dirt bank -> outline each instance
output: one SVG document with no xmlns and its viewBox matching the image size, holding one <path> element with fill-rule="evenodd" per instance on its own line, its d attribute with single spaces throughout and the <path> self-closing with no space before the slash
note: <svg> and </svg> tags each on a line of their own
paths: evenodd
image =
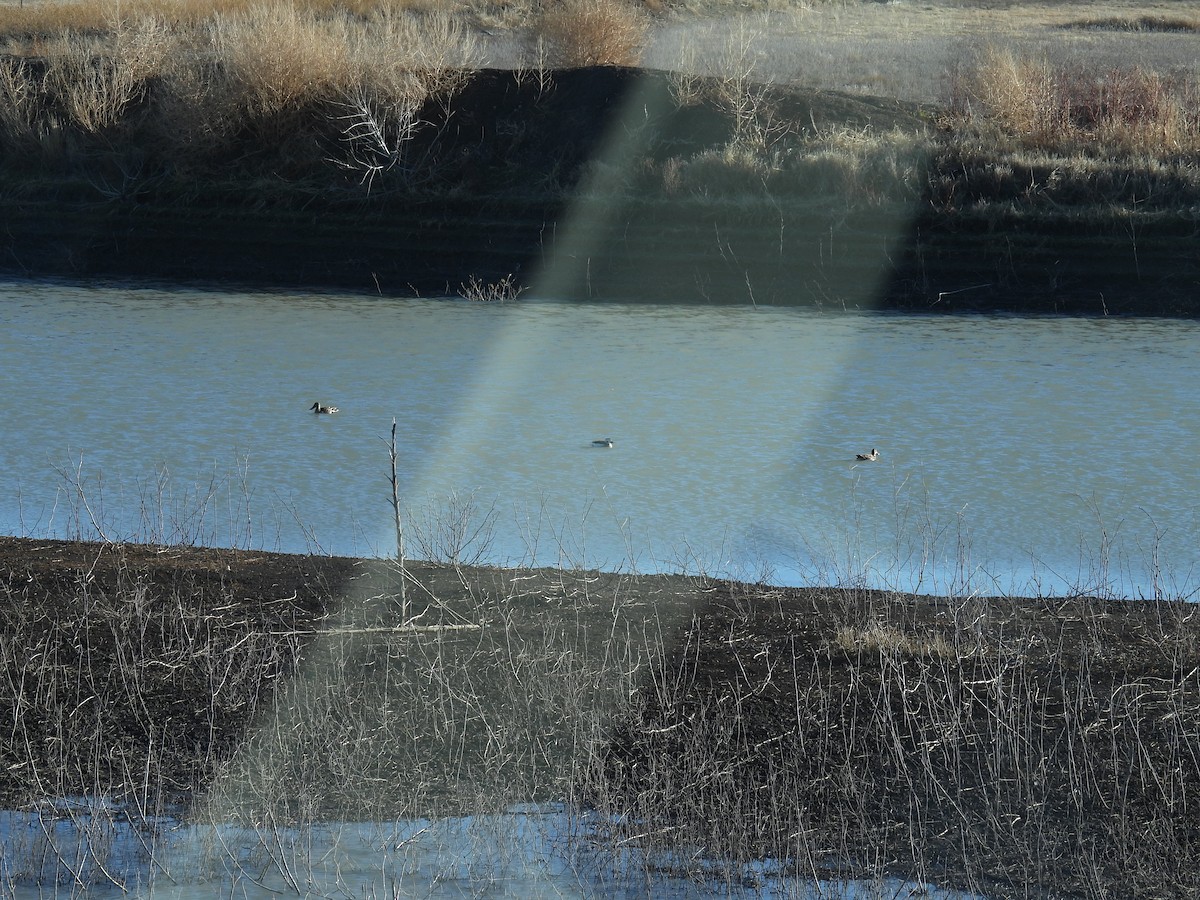
<svg viewBox="0 0 1200 900">
<path fill-rule="evenodd" d="M 220 815 L 296 817 L 412 815 L 527 798 L 568 797 L 618 817 L 614 840 L 683 855 L 699 847 L 708 859 L 789 858 L 801 873 L 902 874 L 1004 896 L 1193 896 L 1200 883 L 1200 828 L 1192 806 L 1200 786 L 1200 619 L 1193 604 L 1093 599 L 931 598 L 848 589 L 782 589 L 689 577 L 412 566 L 407 598 L 419 626 L 450 629 L 398 632 L 398 572 L 386 562 L 222 550 L 100 545 L 2 538 L 0 576 L 5 594 L 0 629 L 0 716 L 9 724 L 0 747 L 0 797 L 18 806 L 69 793 L 133 796 L 152 811 L 164 804 L 216 810 L 229 782 L 240 803 Z M 441 696 L 431 719 L 412 712 Z"/>
<path fill-rule="evenodd" d="M 308 111 L 304 133 L 278 147 L 243 137 L 197 168 L 139 147 L 137 133 L 79 137 L 74 158 L 49 157 L 37 166 L 14 155 L 0 206 L 7 226 L 0 235 L 0 270 L 13 276 L 221 284 L 263 289 L 453 296 L 471 282 L 493 285 L 508 279 L 539 294 L 567 299 L 808 305 L 826 308 L 1188 316 L 1200 314 L 1196 206 L 1185 191 L 1159 191 L 1153 210 L 1139 199 L 1136 215 L 1093 196 L 1082 206 L 1064 205 L 1047 187 L 1060 178 L 1052 164 L 1015 172 L 1004 186 L 963 170 L 962 154 L 943 157 L 932 142 L 926 150 L 883 150 L 908 138 L 887 138 L 877 150 L 806 151 L 806 162 L 764 175 L 765 150 L 741 151 L 762 139 L 820 133 L 913 135 L 931 130 L 937 110 L 920 104 L 794 86 L 770 88 L 744 109 L 721 79 L 695 79 L 687 87 L 699 99 L 681 104 L 679 82 L 663 72 L 603 67 L 546 73 L 481 70 L 452 98 L 432 97 L 417 115 L 420 125 L 403 151 L 372 176 L 347 162 L 347 145 L 328 112 Z M 936 170 L 938 189 L 919 190 L 923 170 Z M 987 160 L 964 163 L 990 173 Z M 781 142 L 775 156 L 795 153 Z"/>
</svg>

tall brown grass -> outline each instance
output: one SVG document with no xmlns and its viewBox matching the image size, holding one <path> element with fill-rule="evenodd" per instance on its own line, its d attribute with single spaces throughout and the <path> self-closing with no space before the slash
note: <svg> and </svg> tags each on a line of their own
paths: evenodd
<svg viewBox="0 0 1200 900">
<path fill-rule="evenodd" d="M 256 7 L 243 12 L 215 17 L 212 28 L 212 46 L 227 78 L 252 117 L 268 117 L 345 89 L 354 75 L 347 24 L 344 19 L 328 19 L 292 8 Z"/>
<path fill-rule="evenodd" d="M 974 63 L 962 69 L 952 83 L 950 107 L 961 122 L 991 125 L 1016 138 L 1027 148 L 1060 151 L 1092 147 L 1093 152 L 1148 152 L 1154 154 L 1193 153 L 1200 149 L 1200 88 L 1194 79 L 1176 78 L 1132 67 L 1092 71 L 1080 67 L 1056 64 L 1044 56 L 1023 54 L 993 45 L 985 49 Z"/>
<path fill-rule="evenodd" d="M 64 134 L 76 132 L 111 139 L 118 129 L 130 130 L 124 145 L 112 144 L 115 149 L 174 156 L 181 165 L 228 148 L 238 134 L 251 135 L 266 146 L 292 145 L 310 161 L 323 158 L 318 133 L 360 130 L 364 117 L 379 125 L 390 141 L 412 124 L 413 112 L 434 95 L 453 95 L 481 60 L 474 34 L 459 17 L 426 3 L 420 12 L 401 2 L 357 4 L 358 11 L 328 3 L 301 4 L 228 2 L 171 4 L 147 0 L 97 15 L 96 4 L 53 5 L 17 24 L 10 7 L 0 18 L 0 32 L 7 30 L 10 58 L 0 74 L 0 143 L 12 148 L 61 149 Z"/>
<path fill-rule="evenodd" d="M 113 18 L 109 20 L 107 32 L 92 35 L 81 31 L 67 31 L 41 43 L 46 76 L 41 84 L 47 105 L 60 111 L 66 123 L 89 133 L 99 133 L 120 123 L 143 95 L 148 81 L 161 73 L 174 48 L 174 39 L 161 21 L 151 18 L 133 19 Z"/>
<path fill-rule="evenodd" d="M 99 32 L 107 29 L 115 15 L 130 19 L 155 18 L 177 29 L 196 26 L 218 16 L 238 16 L 260 11 L 286 10 L 323 18 L 352 17 L 365 19 L 376 15 L 402 13 L 431 14 L 435 13 L 450 14 L 461 12 L 471 5 L 463 0 L 125 0 L 119 5 L 97 0 L 76 0 L 76 2 L 35 2 L 0 5 L 0 35 L 18 38 L 52 34 L 66 30 Z"/>
<path fill-rule="evenodd" d="M 546 42 L 551 64 L 564 67 L 609 66 L 634 66 L 639 63 L 646 39 L 649 20 L 644 11 L 624 0 L 558 0 L 544 6 L 536 27 Z"/>
</svg>

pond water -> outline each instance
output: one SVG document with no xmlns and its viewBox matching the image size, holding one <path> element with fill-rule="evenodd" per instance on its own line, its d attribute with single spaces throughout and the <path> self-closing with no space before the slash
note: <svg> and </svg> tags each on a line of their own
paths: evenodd
<svg viewBox="0 0 1200 900">
<path fill-rule="evenodd" d="M 1143 596 L 1194 591 L 1200 484 L 1189 441 L 1200 429 L 1200 323 L 1154 320 L 904 316 L 775 308 L 467 301 L 200 291 L 16 282 L 0 286 L 0 389 L 9 402 L 0 457 L 0 532 L 22 535 L 186 542 L 357 555 L 394 553 L 388 444 L 393 417 L 408 554 L 504 564 L 568 565 L 627 571 L 698 571 L 785 583 L 869 584 L 930 592 L 1059 593 L 1078 589 Z M 310 413 L 314 400 L 341 407 L 333 417 Z M 861 463 L 854 456 L 874 448 L 880 459 Z"/>
<path fill-rule="evenodd" d="M 119 808 L 95 798 L 74 798 L 33 813 L 0 812 L 0 844 L 9 852 L 0 858 L 0 883 L 14 899 L 151 897 L 190 900 L 216 897 L 255 900 L 288 896 L 350 898 L 564 898 L 711 900 L 717 897 L 792 900 L 879 900 L 883 898 L 924 897 L 933 900 L 983 900 L 976 895 L 892 876 L 856 881 L 811 871 L 797 873 L 771 860 L 705 873 L 678 861 L 646 857 L 635 849 L 606 842 L 601 822 L 556 804 L 527 805 L 496 814 L 388 823 L 331 823 L 300 828 L 190 825 L 160 821 L 132 827 Z"/>
</svg>

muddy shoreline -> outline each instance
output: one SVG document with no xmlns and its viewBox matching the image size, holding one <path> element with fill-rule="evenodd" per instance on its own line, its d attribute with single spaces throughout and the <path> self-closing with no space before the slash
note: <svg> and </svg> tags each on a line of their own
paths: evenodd
<svg viewBox="0 0 1200 900">
<path fill-rule="evenodd" d="M 397 633 L 397 569 L 387 562 L 227 550 L 0 538 L 0 656 L 5 686 L 0 713 L 12 725 L 0 746 L 0 798 L 16 808 L 74 794 L 131 795 L 226 817 L 362 817 L 460 811 L 483 798 L 570 799 L 638 826 L 661 820 L 661 832 L 733 860 L 786 856 L 843 876 L 897 874 L 1004 896 L 1091 897 L 1097 885 L 1120 885 L 1123 896 L 1190 896 L 1200 884 L 1200 832 L 1189 803 L 1200 787 L 1200 617 L 1194 604 L 1089 598 L 937 598 L 842 588 L 785 589 L 692 577 L 410 566 L 408 601 L 422 626 L 454 625 L 454 630 Z M 407 719 L 450 672 L 457 713 Z M 580 717 L 603 722 L 581 757 Z M 256 801 L 246 786 L 269 776 L 279 783 Z M 315 670 L 333 688 L 328 702 L 312 694 Z M 221 804 L 230 782 L 238 804 L 263 803 L 266 811 Z M 500 733 L 513 735 L 518 751 L 496 755 Z M 346 728 L 363 715 L 362 741 L 347 741 Z M 344 753 L 364 768 L 346 779 Z M 436 733 L 465 714 L 445 738 Z"/>
</svg>

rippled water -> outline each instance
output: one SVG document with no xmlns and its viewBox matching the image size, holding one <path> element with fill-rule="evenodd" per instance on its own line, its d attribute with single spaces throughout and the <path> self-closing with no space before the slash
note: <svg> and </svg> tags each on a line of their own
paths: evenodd
<svg viewBox="0 0 1200 900">
<path fill-rule="evenodd" d="M 1187 592 L 1193 583 L 1200 481 L 1188 450 L 1200 422 L 1194 387 L 1200 375 L 1200 325 L 1186 321 L 898 316 L 786 309 L 525 302 L 501 305 L 365 297 L 227 293 L 16 283 L 0 287 L 0 386 L 9 405 L 0 455 L 0 530 L 14 535 L 115 537 L 355 554 L 392 553 L 388 437 L 395 416 L 401 494 L 407 509 L 410 554 L 455 552 L 459 534 L 476 537 L 460 556 L 498 563 L 566 564 L 639 571 L 705 570 L 790 583 L 855 582 L 924 590 Z M 307 411 L 316 400 L 342 408 L 332 418 Z M 858 464 L 853 456 L 874 446 L 881 460 Z M 590 441 L 609 435 L 613 449 L 594 448 Z"/>
</svg>

